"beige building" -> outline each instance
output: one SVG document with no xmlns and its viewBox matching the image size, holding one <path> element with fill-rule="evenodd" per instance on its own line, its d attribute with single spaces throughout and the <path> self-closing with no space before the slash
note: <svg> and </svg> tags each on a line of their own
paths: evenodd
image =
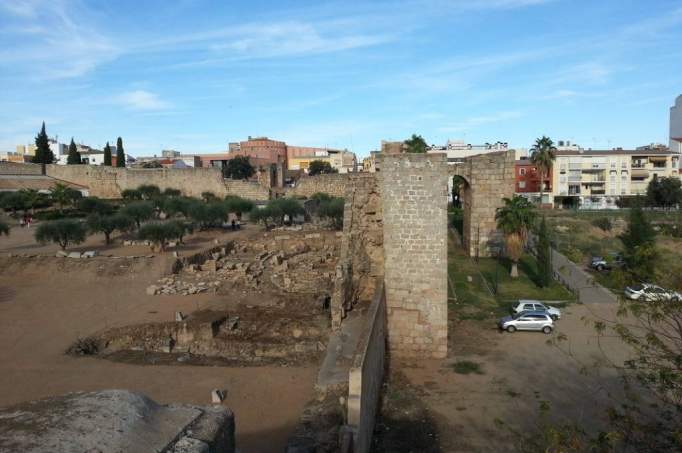
<svg viewBox="0 0 682 453">
<path fill-rule="evenodd" d="M 643 147 L 633 150 L 560 150 L 556 152 L 556 158 L 552 174 L 552 182 L 554 205 L 558 207 L 578 206 L 584 209 L 602 209 L 617 208 L 616 201 L 620 198 L 645 194 L 649 182 L 655 177 L 680 177 L 680 154 L 664 148 Z"/>
<path fill-rule="evenodd" d="M 288 170 L 302 170 L 307 172 L 311 162 L 318 161 L 329 162 L 332 168 L 336 169 L 340 173 L 349 173 L 357 171 L 357 160 L 355 154 L 349 151 L 343 150 L 336 150 L 316 148 L 294 147 L 288 147 L 288 149 L 296 149 L 296 153 L 290 153 L 288 157 Z"/>
</svg>

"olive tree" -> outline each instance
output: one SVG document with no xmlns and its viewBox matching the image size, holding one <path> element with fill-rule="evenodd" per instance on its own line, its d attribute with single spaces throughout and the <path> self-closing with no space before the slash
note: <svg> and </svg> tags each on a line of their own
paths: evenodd
<svg viewBox="0 0 682 453">
<path fill-rule="evenodd" d="M 39 243 L 44 244 L 50 242 L 57 243 L 63 251 L 71 244 L 78 244 L 85 241 L 87 230 L 84 224 L 76 220 L 70 219 L 60 219 L 58 220 L 44 222 L 38 225 L 35 234 L 35 238 Z"/>
</svg>

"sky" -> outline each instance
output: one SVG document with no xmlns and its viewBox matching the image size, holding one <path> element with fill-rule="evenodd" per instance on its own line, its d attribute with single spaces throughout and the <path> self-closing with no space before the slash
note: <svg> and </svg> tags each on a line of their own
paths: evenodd
<svg viewBox="0 0 682 453">
<path fill-rule="evenodd" d="M 473 144 L 503 141 L 514 147 L 528 147 L 542 134 L 593 148 L 632 147 L 653 142 L 667 143 L 669 109 L 682 91 L 682 0 L 481 0 L 315 1 L 93 0 L 0 0 L 0 151 L 13 151 L 17 144 L 31 143 L 44 120 L 49 134 L 66 143 L 71 139 L 99 148 L 121 136 L 127 153 L 138 156 L 160 154 L 161 149 L 174 149 L 188 153 L 225 151 L 229 142 L 244 140 L 249 136 L 267 136 L 294 145 L 348 148 L 363 156 L 380 147 L 380 140 L 404 140 L 415 132 L 434 145 L 457 138 Z"/>
</svg>

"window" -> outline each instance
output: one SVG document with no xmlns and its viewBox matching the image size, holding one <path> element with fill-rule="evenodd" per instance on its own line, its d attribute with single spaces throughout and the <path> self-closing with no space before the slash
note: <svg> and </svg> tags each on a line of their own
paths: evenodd
<svg viewBox="0 0 682 453">
<path fill-rule="evenodd" d="M 534 305 L 532 304 L 525 304 L 523 309 L 526 310 L 534 310 Z"/>
<path fill-rule="evenodd" d="M 519 183 L 519 187 L 520 189 L 524 189 L 526 186 L 526 182 L 524 181 L 520 181 Z"/>
<path fill-rule="evenodd" d="M 520 174 L 521 176 L 525 176 L 526 174 L 526 170 L 525 168 L 521 168 L 520 170 Z"/>
</svg>

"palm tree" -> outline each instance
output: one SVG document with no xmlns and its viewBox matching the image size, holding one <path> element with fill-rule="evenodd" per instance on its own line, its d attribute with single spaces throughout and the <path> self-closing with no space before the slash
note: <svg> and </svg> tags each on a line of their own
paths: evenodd
<svg viewBox="0 0 682 453">
<path fill-rule="evenodd" d="M 518 263 L 522 255 L 529 231 L 535 221 L 536 215 L 535 208 L 527 199 L 514 194 L 513 198 L 503 198 L 504 206 L 497 209 L 495 217 L 498 227 L 503 233 L 505 237 L 506 253 L 512 262 L 510 276 L 514 278 L 518 277 Z"/>
<path fill-rule="evenodd" d="M 534 146 L 531 149 L 531 155 L 530 160 L 536 167 L 540 175 L 540 206 L 543 202 L 544 192 L 544 181 L 552 167 L 555 159 L 557 150 L 552 140 L 549 137 L 543 136 L 540 138 L 536 139 Z"/>
<path fill-rule="evenodd" d="M 59 208 L 59 212 L 62 213 L 65 206 L 70 205 L 80 196 L 80 192 L 75 190 L 62 183 L 56 182 L 51 191 L 50 196 L 53 201 L 58 204 Z"/>
<path fill-rule="evenodd" d="M 42 195 L 37 190 L 33 189 L 22 189 L 18 192 L 20 192 L 24 198 L 26 207 L 31 210 L 31 214 L 34 214 L 36 205 L 38 205 L 42 198 Z"/>
</svg>

